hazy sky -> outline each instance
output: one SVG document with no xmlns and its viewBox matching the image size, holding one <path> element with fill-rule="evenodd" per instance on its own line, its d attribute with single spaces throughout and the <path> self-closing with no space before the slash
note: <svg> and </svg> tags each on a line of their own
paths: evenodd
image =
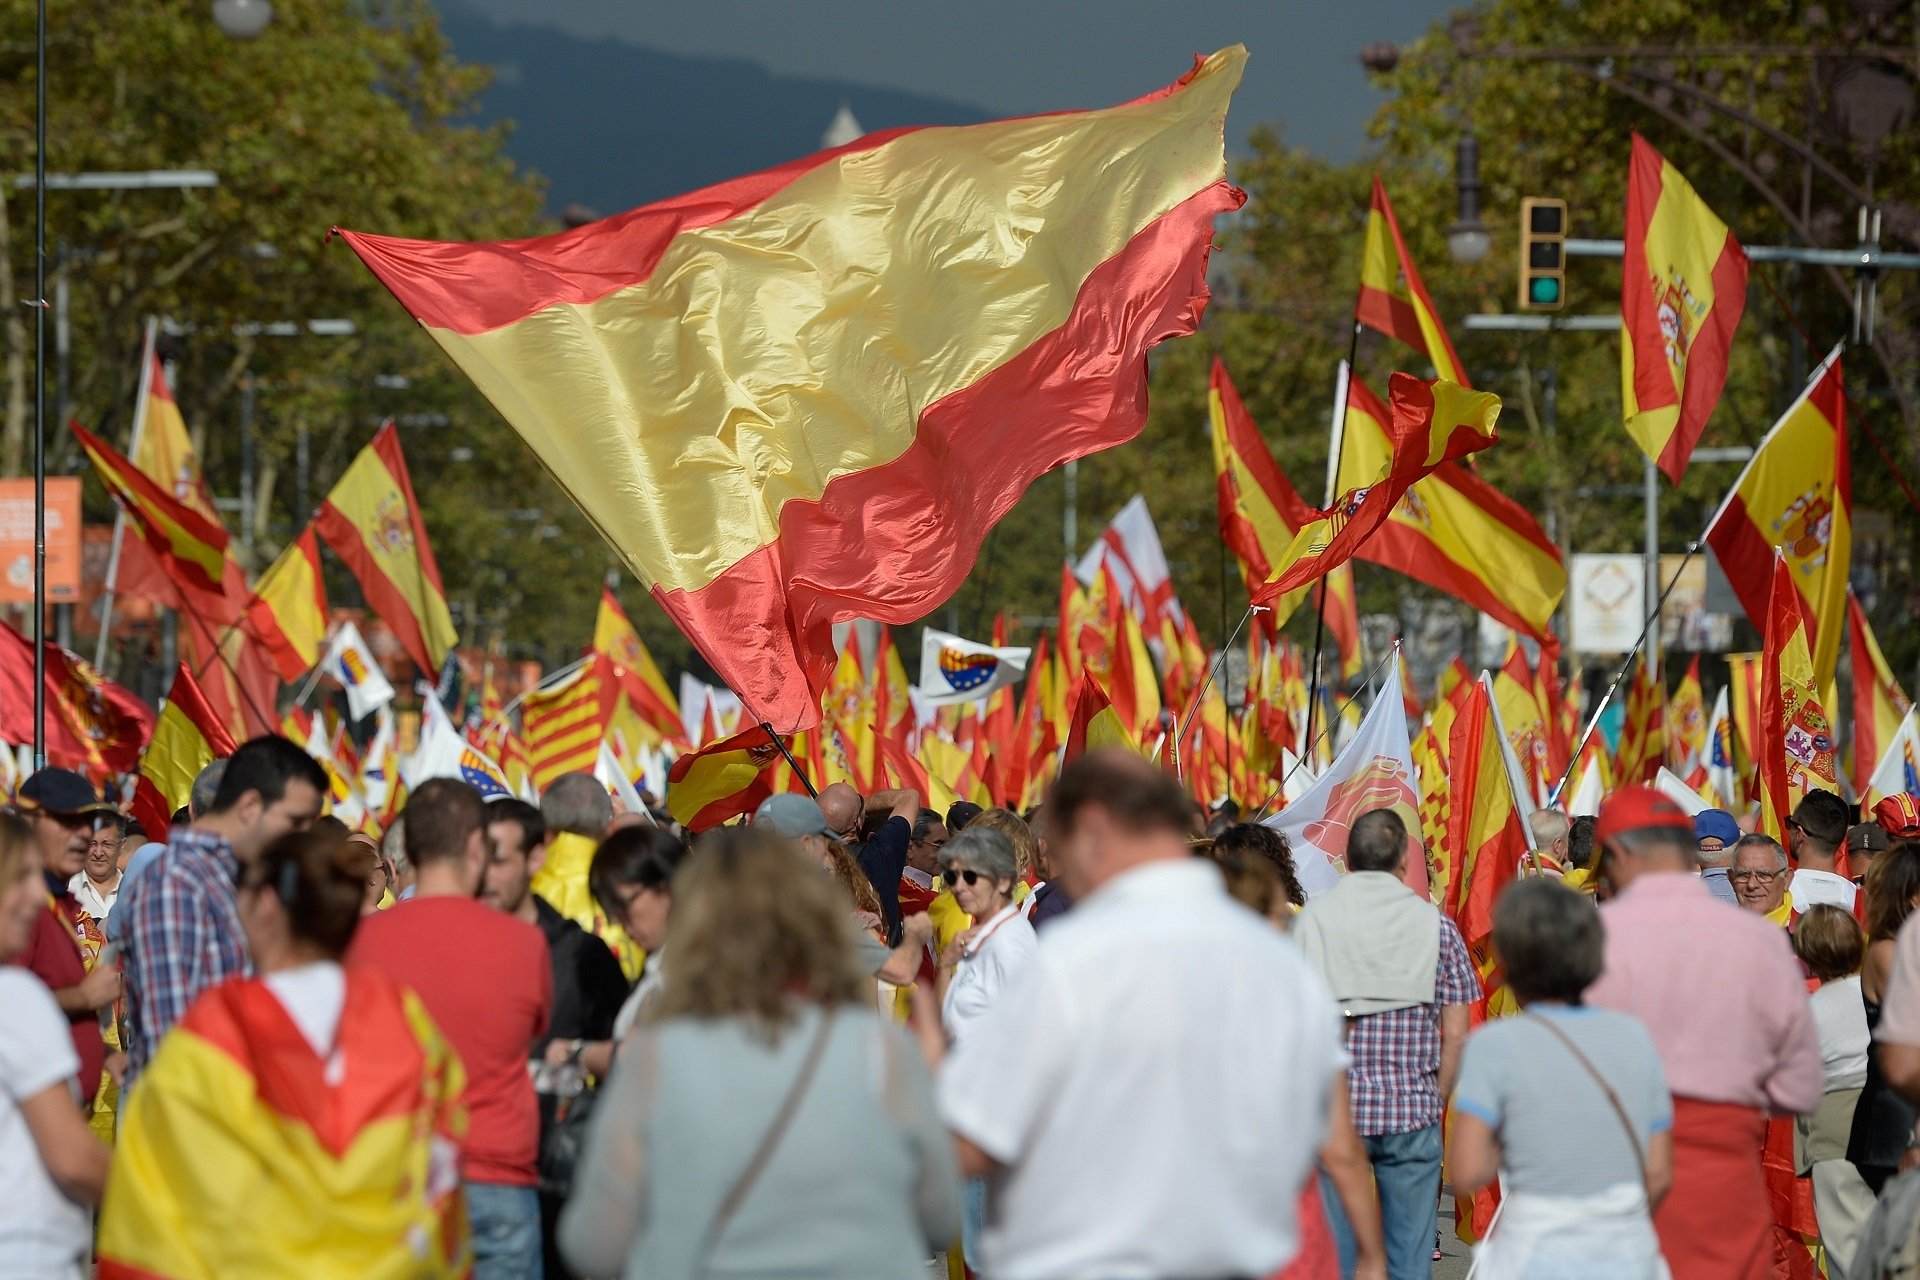
<svg viewBox="0 0 1920 1280">
<path fill-rule="evenodd" d="M 1257 122 L 1284 122 L 1287 137 L 1337 159 L 1353 155 L 1363 143 L 1365 122 L 1378 97 L 1368 86 L 1356 55 L 1369 40 L 1409 40 L 1454 6 L 1443 0 L 1108 0 L 1073 4 L 1048 0 L 733 0 L 453 0 L 502 20 L 557 27 L 578 36 L 620 39 L 670 52 L 745 58 L 787 75 L 831 77 L 931 94 L 975 105 L 994 115 L 1111 104 L 1164 84 L 1184 70 L 1190 55 L 1240 40 L 1253 55 L 1233 112 L 1236 139 Z"/>
</svg>

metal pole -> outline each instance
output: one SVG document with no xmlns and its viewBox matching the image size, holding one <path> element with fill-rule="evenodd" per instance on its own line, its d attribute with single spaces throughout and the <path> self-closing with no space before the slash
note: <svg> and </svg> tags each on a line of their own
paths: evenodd
<svg viewBox="0 0 1920 1280">
<path fill-rule="evenodd" d="M 1357 321 L 1353 324 L 1348 359 L 1340 367 L 1336 381 L 1336 402 L 1329 458 L 1327 491 L 1323 506 L 1331 506 L 1344 442 L 1344 433 L 1349 401 L 1348 384 L 1356 357 L 1361 326 Z M 1308 717 L 1304 737 L 1306 742 L 1313 743 L 1320 684 L 1320 671 L 1325 629 L 1326 579 L 1323 575 L 1316 585 L 1315 633 L 1309 693 Z"/>
<path fill-rule="evenodd" d="M 1645 553 L 1645 582 L 1648 595 L 1657 595 L 1663 602 L 1666 594 L 1660 590 L 1659 553 L 1659 511 L 1658 470 L 1652 458 L 1646 458 L 1644 465 Z M 1647 637 L 1648 658 L 1657 673 L 1660 664 L 1661 642 L 1658 613 L 1656 609 Z"/>
<path fill-rule="evenodd" d="M 46 326 L 45 274 L 46 270 L 46 214 L 45 189 L 47 121 L 47 0 L 36 0 L 35 276 L 36 347 L 35 422 L 33 457 L 35 498 L 32 638 L 34 650 L 33 747 L 35 771 L 45 766 L 45 605 L 46 513 L 45 490 Z"/>
<path fill-rule="evenodd" d="M 1183 741 L 1195 717 L 1199 715 L 1206 693 L 1210 688 L 1239 635 L 1250 618 L 1257 612 L 1269 612 L 1268 606 L 1250 605 L 1210 667 L 1206 678 L 1203 682 L 1184 723 L 1179 726 L 1176 741 Z"/>
<path fill-rule="evenodd" d="M 796 777 L 800 780 L 810 796 L 817 801 L 819 794 L 799 763 L 792 754 L 784 740 L 776 733 L 769 722 L 762 722 L 760 726 L 784 758 Z"/>
</svg>

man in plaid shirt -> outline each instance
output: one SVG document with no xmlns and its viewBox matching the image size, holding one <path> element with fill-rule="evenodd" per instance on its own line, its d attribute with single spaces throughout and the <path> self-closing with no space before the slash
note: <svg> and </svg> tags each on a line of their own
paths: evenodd
<svg viewBox="0 0 1920 1280">
<path fill-rule="evenodd" d="M 1430 1275 L 1443 1151 L 1441 1123 L 1445 1099 L 1452 1089 L 1469 1024 L 1469 1007 L 1481 996 L 1481 986 L 1461 934 L 1439 910 L 1407 888 L 1400 878 L 1411 843 L 1403 820 L 1390 809 L 1361 814 L 1350 829 L 1347 854 L 1348 876 L 1311 900 L 1296 922 L 1295 936 L 1327 982 L 1346 1016 L 1352 1117 L 1373 1164 L 1384 1230 L 1389 1274 L 1394 1280 Z M 1335 1196 L 1326 1199 L 1345 1267 L 1353 1253 L 1352 1235 Z"/>
<path fill-rule="evenodd" d="M 308 828 L 319 814 L 329 784 L 322 768 L 298 746 L 279 736 L 265 736 L 245 742 L 230 758 L 211 807 L 189 828 L 174 828 L 165 853 L 126 886 L 114 910 L 122 920 L 129 1042 L 126 1087 L 131 1088 L 163 1037 L 204 990 L 250 970 L 249 952 L 238 909 L 235 887 L 240 865 L 254 859 L 278 837 Z"/>
</svg>

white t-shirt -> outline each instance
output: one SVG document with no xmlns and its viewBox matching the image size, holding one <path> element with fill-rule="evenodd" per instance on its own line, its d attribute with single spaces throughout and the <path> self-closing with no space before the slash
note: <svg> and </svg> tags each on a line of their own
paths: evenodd
<svg viewBox="0 0 1920 1280">
<path fill-rule="evenodd" d="M 979 927 L 969 948 L 958 963 L 942 1003 L 942 1024 L 952 1041 L 962 1040 L 964 1030 L 1000 998 L 1006 987 L 1024 971 L 1037 951 L 1037 936 L 1020 904 L 1010 904 Z"/>
<path fill-rule="evenodd" d="M 344 1001 L 344 971 L 337 962 L 319 961 L 262 975 L 263 982 L 279 1001 L 317 1056 L 326 1060 L 333 1050 Z"/>
<path fill-rule="evenodd" d="M 0 966 L 0 1277 L 64 1278 L 86 1275 L 91 1233 L 89 1210 L 65 1197 L 48 1173 L 20 1107 L 21 1102 L 65 1081 L 78 1105 L 77 1075 L 80 1066 L 65 1019 L 48 989 L 27 969 Z"/>
<path fill-rule="evenodd" d="M 1855 975 L 1825 983 L 1810 995 L 1809 1002 L 1821 1051 L 1826 1092 L 1862 1087 L 1866 1077 L 1870 1039 L 1865 1014 L 1860 976 Z"/>
<path fill-rule="evenodd" d="M 1832 905 L 1852 913 L 1858 889 L 1852 882 L 1832 872 L 1802 868 L 1795 871 L 1789 885 L 1789 890 L 1795 911 L 1803 913 L 1814 905 Z"/>
<path fill-rule="evenodd" d="M 1337 1007 L 1293 943 L 1228 897 L 1215 867 L 1185 858 L 1149 863 L 1110 881 L 1050 927 L 1026 968 L 966 1030 L 941 1070 L 938 1099 L 944 1120 L 1002 1166 L 990 1179 L 981 1269 L 1000 1280 L 1271 1274 L 1298 1249 L 1297 1198 L 1325 1132 L 1329 1088 L 1344 1063 Z"/>
</svg>

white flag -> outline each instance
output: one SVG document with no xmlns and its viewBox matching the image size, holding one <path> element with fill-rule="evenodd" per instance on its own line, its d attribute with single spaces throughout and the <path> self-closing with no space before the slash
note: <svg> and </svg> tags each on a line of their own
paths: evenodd
<svg viewBox="0 0 1920 1280">
<path fill-rule="evenodd" d="M 424 694 L 419 746 L 403 767 L 403 775 L 410 790 L 431 779 L 445 777 L 462 780 L 473 786 L 487 800 L 510 796 L 511 790 L 500 767 L 477 750 L 454 727 L 436 695 L 427 690 Z"/>
<path fill-rule="evenodd" d="M 1395 671 L 1382 682 L 1374 702 L 1351 741 L 1302 795 L 1263 823 L 1287 835 L 1301 886 L 1309 896 L 1332 885 L 1346 869 L 1347 840 L 1352 822 L 1365 812 L 1388 807 L 1398 812 L 1408 832 L 1407 879 L 1416 892 L 1427 893 L 1424 851 L 1420 843 L 1419 796 L 1396 659 Z"/>
<path fill-rule="evenodd" d="M 1673 801 L 1690 817 L 1710 807 L 1706 799 L 1693 789 L 1681 778 L 1663 765 L 1659 768 L 1654 785 L 1655 789 Z"/>
<path fill-rule="evenodd" d="M 607 790 L 617 809 L 621 812 L 646 816 L 651 823 L 651 815 L 623 769 L 619 765 L 607 742 L 603 740 L 600 745 L 594 771 L 595 776 Z"/>
<path fill-rule="evenodd" d="M 1737 776 L 1732 753 L 1733 729 L 1729 711 L 1729 690 L 1723 686 L 1717 694 L 1706 737 L 1697 765 L 1705 765 L 1707 796 L 1715 802 L 1713 806 L 1729 811 L 1734 810 L 1737 793 Z M 1688 769 L 1686 776 L 1693 776 L 1695 769 Z"/>
<path fill-rule="evenodd" d="M 1075 566 L 1075 575 L 1082 583 L 1092 584 L 1099 576 L 1103 561 L 1109 567 L 1129 607 L 1140 620 L 1150 640 L 1158 639 L 1158 622 L 1164 614 L 1178 627 L 1184 618 L 1174 591 L 1164 550 L 1143 495 L 1136 495 L 1116 514 L 1101 536 Z"/>
<path fill-rule="evenodd" d="M 1568 817 L 1597 816 L 1604 794 L 1600 765 L 1597 760 L 1581 771 L 1566 806 Z"/>
<path fill-rule="evenodd" d="M 1910 708 L 1883 753 L 1868 784 L 1867 793 L 1861 799 L 1863 805 L 1870 806 L 1890 795 L 1906 792 L 1920 797 L 1920 708 Z"/>
<path fill-rule="evenodd" d="M 377 815 L 386 811 L 396 778 L 397 753 L 395 724 L 391 712 L 383 707 L 378 713 L 377 726 L 363 759 L 359 782 L 360 790 L 369 811 Z"/>
<path fill-rule="evenodd" d="M 351 620 L 341 622 L 335 630 L 322 665 L 327 674 L 337 680 L 346 693 L 351 719 L 358 721 L 394 700 L 395 692 L 355 624 Z"/>
<path fill-rule="evenodd" d="M 1017 683 L 1024 676 L 1031 649 L 1023 647 L 996 647 L 964 639 L 929 627 L 924 631 L 919 692 L 926 705 L 939 706 L 957 704 L 986 698 L 994 692 Z"/>
</svg>

